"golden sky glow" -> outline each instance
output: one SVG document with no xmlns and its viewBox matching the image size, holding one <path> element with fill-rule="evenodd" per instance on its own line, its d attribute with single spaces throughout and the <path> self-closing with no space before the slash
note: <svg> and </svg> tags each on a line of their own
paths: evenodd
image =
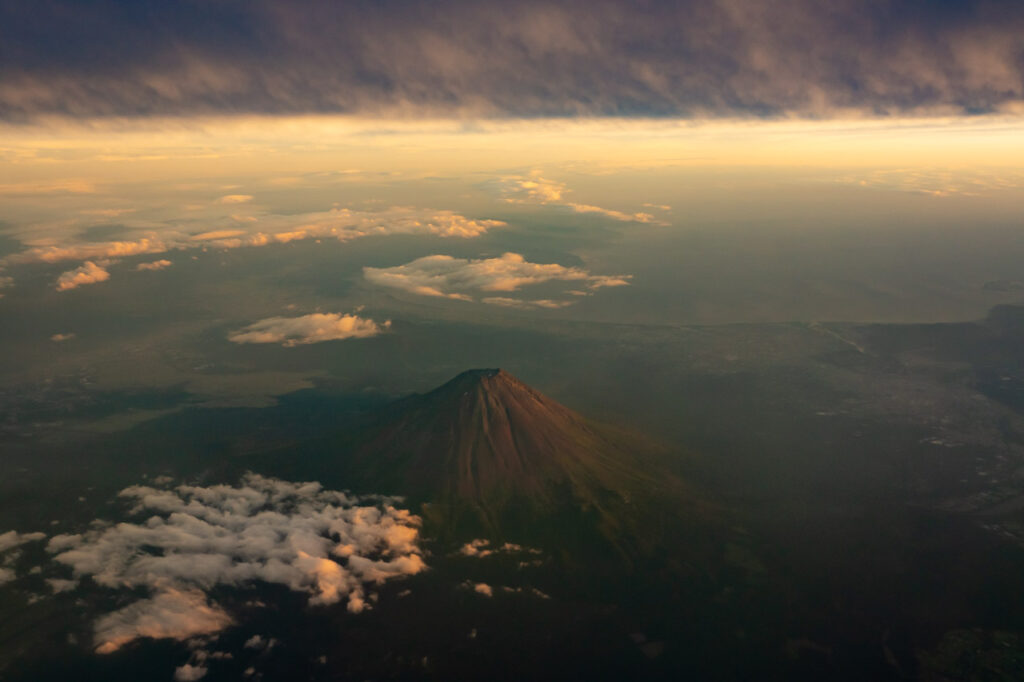
<svg viewBox="0 0 1024 682">
<path fill-rule="evenodd" d="M 186 175 L 239 176 L 277 172 L 284 185 L 290 172 L 359 170 L 416 175 L 461 172 L 486 172 L 515 167 L 586 163 L 592 170 L 672 166 L 806 166 L 826 168 L 866 168 L 935 167 L 948 168 L 1024 168 L 1024 122 L 1013 118 L 944 119 L 889 121 L 732 121 L 698 122 L 622 119 L 480 123 L 367 121 L 338 117 L 247 118 L 111 121 L 89 125 L 55 122 L 24 127 L 6 126 L 0 133 L 0 177 L 7 190 L 30 192 L 32 182 L 63 182 L 67 192 L 87 192 L 91 183 L 130 177 L 142 181 Z"/>
</svg>

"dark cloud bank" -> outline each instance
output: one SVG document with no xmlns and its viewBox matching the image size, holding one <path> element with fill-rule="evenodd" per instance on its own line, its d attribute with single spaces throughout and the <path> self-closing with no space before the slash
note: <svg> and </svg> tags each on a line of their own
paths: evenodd
<svg viewBox="0 0 1024 682">
<path fill-rule="evenodd" d="M 0 117 L 10 121 L 30 120 L 41 115 L 104 116 L 343 112 L 369 116 L 779 116 L 835 116 L 850 109 L 869 115 L 990 112 L 1024 98 L 1024 3 L 920 0 L 750 2 L 745 0 L 611 1 L 384 0 L 341 2 L 246 0 L 160 1 L 0 0 Z"/>
</svg>

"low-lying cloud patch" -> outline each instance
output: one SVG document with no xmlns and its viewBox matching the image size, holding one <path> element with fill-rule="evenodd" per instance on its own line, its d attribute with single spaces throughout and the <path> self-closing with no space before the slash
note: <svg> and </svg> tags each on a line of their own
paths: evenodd
<svg viewBox="0 0 1024 682">
<path fill-rule="evenodd" d="M 155 271 L 164 269 L 173 265 L 172 261 L 164 259 L 154 261 L 141 263 L 136 266 L 136 271 Z"/>
<path fill-rule="evenodd" d="M 94 645 L 97 653 L 110 653 L 139 638 L 166 638 L 178 640 L 214 636 L 237 621 L 228 607 L 210 598 L 215 587 L 244 587 L 260 582 L 278 584 L 307 595 L 310 605 L 345 604 L 348 611 L 356 614 L 370 607 L 377 598 L 374 588 L 389 580 L 416 574 L 426 569 L 419 546 L 419 518 L 398 506 L 397 498 L 353 496 L 323 489 L 318 483 L 293 483 L 248 473 L 238 485 L 178 486 L 170 490 L 137 485 L 123 490 L 119 497 L 132 503 L 132 521 L 114 523 L 96 521 L 82 534 L 57 535 L 48 541 L 47 550 L 71 577 L 58 579 L 51 587 L 57 592 L 81 589 L 87 584 L 120 592 L 125 598 L 143 596 L 94 621 Z M 5 534 L 0 539 L 8 549 L 43 534 Z"/>
<path fill-rule="evenodd" d="M 630 275 L 594 275 L 582 268 L 529 262 L 520 254 L 506 253 L 499 257 L 486 259 L 464 259 L 443 255 L 433 255 L 420 258 L 406 264 L 387 268 L 364 267 L 364 277 L 371 283 L 420 295 L 470 301 L 475 300 L 474 294 L 482 292 L 514 292 L 526 286 L 556 281 L 573 282 L 594 290 L 605 287 L 624 286 L 629 284 Z M 482 298 L 482 302 L 497 305 L 521 307 L 542 307 L 551 308 L 564 307 L 568 302 L 547 299 L 533 300 L 521 300 L 503 296 Z"/>
<path fill-rule="evenodd" d="M 83 265 L 78 268 L 62 273 L 58 278 L 56 282 L 56 287 L 57 291 L 65 291 L 77 288 L 81 286 L 98 283 L 106 281 L 110 278 L 110 273 L 102 266 L 92 261 L 86 261 Z"/>
<path fill-rule="evenodd" d="M 28 242 L 24 250 L 0 259 L 0 269 L 27 264 L 52 264 L 70 261 L 83 261 L 81 266 L 60 276 L 57 287 L 61 291 L 109 279 L 110 275 L 102 266 L 107 261 L 139 256 L 154 256 L 175 251 L 202 249 L 224 250 L 280 244 L 312 239 L 331 239 L 343 242 L 370 236 L 405 235 L 431 235 L 443 238 L 474 238 L 507 223 L 497 220 L 470 218 L 449 210 L 434 210 L 398 206 L 379 211 L 360 211 L 341 209 L 295 215 L 266 214 L 243 217 L 246 229 L 239 229 L 238 216 L 225 216 L 220 223 L 198 232 L 186 232 L 175 226 L 141 222 L 136 225 L 128 224 L 125 228 L 138 236 L 112 241 L 93 242 L 68 239 L 64 233 L 48 235 L 43 232 Z M 167 258 L 135 266 L 137 270 L 160 269 L 172 264 Z M 222 225 L 229 219 L 231 228 Z"/>
<path fill-rule="evenodd" d="M 470 218 L 449 210 L 434 210 L 398 206 L 375 212 L 344 209 L 295 215 L 258 215 L 248 229 L 229 228 L 215 228 L 192 234 L 171 228 L 155 229 L 150 224 L 139 238 L 100 242 L 83 242 L 47 243 L 53 240 L 41 239 L 44 243 L 38 244 L 0 260 L 0 266 L 32 263 L 54 263 L 79 260 L 94 260 L 166 253 L 171 251 L 211 247 L 225 249 L 262 246 L 316 238 L 329 238 L 344 242 L 363 237 L 408 234 L 419 234 L 450 238 L 470 238 L 479 236 L 506 223 L 496 220 Z"/>
<path fill-rule="evenodd" d="M 630 213 L 567 200 L 564 195 L 570 192 L 565 184 L 542 177 L 539 171 L 535 171 L 527 176 L 506 176 L 499 179 L 497 184 L 499 192 L 507 203 L 523 204 L 527 203 L 558 206 L 564 207 L 576 213 L 597 214 L 615 220 L 625 222 L 652 223 L 664 224 L 649 213 L 643 212 Z"/>
<path fill-rule="evenodd" d="M 390 327 L 390 320 L 380 323 L 351 314 L 325 313 L 316 313 L 297 317 L 271 317 L 252 324 L 229 335 L 228 339 L 234 343 L 247 344 L 279 343 L 286 347 L 336 340 L 374 337 Z"/>
<path fill-rule="evenodd" d="M 15 531 L 9 531 L 4 533 L 0 534 L 0 553 L 1 553 L 27 543 L 44 539 L 48 536 L 41 532 L 23 533 L 19 533 Z"/>
<path fill-rule="evenodd" d="M 494 555 L 501 554 L 524 554 L 539 555 L 543 553 L 540 549 L 528 547 L 513 543 L 507 542 L 500 545 L 494 545 L 489 540 L 480 538 L 466 543 L 460 548 L 458 553 L 464 556 L 470 557 L 483 558 Z"/>
</svg>

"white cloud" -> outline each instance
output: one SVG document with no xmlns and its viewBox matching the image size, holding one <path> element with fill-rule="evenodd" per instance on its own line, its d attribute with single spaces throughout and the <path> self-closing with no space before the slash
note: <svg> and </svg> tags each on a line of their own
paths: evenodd
<svg viewBox="0 0 1024 682">
<path fill-rule="evenodd" d="M 462 259 L 444 255 L 433 255 L 420 258 L 407 264 L 388 268 L 364 267 L 364 275 L 367 280 L 377 285 L 404 290 L 415 294 L 464 300 L 473 300 L 473 292 L 514 292 L 525 286 L 554 281 L 567 281 L 583 283 L 591 289 L 628 285 L 631 276 L 615 276 L 593 275 L 583 269 L 555 264 L 541 264 L 529 262 L 520 254 L 506 253 L 500 257 L 487 259 Z M 563 303 L 545 299 L 538 301 L 520 301 L 506 297 L 487 297 L 484 302 L 500 305 L 551 307 L 562 307 Z"/>
<path fill-rule="evenodd" d="M 51 336 L 50 340 L 54 342 L 59 343 L 74 339 L 76 335 L 75 333 L 56 333 Z"/>
<path fill-rule="evenodd" d="M 181 589 L 168 586 L 157 592 L 154 597 L 135 602 L 98 620 L 94 628 L 97 645 L 96 652 L 102 654 L 112 653 L 135 639 L 144 638 L 185 640 L 197 636 L 217 633 L 233 623 L 231 617 L 220 607 L 208 603 L 206 595 L 200 590 L 193 588 Z"/>
<path fill-rule="evenodd" d="M 202 679 L 207 673 L 207 668 L 199 665 L 192 665 L 187 663 L 175 669 L 174 678 L 175 682 L 193 682 Z"/>
<path fill-rule="evenodd" d="M 54 594 L 71 591 L 77 588 L 79 584 L 79 580 L 67 579 L 52 578 L 45 580 L 53 592 Z"/>
<path fill-rule="evenodd" d="M 164 252 L 173 248 L 172 244 L 154 237 L 145 237 L 135 240 L 130 240 L 103 242 L 72 243 L 67 245 L 48 244 L 31 247 L 24 251 L 5 258 L 3 262 L 16 264 L 27 263 L 54 263 L 79 260 L 97 260 L 126 257 Z"/>
<path fill-rule="evenodd" d="M 23 251 L 3 259 L 0 264 L 49 263 L 79 260 L 95 260 L 157 254 L 178 250 L 212 247 L 225 249 L 262 246 L 314 238 L 332 238 L 343 242 L 362 237 L 408 234 L 422 234 L 450 238 L 472 238 L 504 225 L 502 221 L 483 219 L 472 219 L 448 210 L 433 210 L 404 207 L 392 207 L 381 211 L 372 212 L 343 209 L 295 215 L 270 215 L 256 216 L 249 229 L 228 228 L 208 230 L 198 234 L 191 234 L 172 229 L 152 230 L 152 224 L 146 224 L 146 233 L 136 239 L 102 242 L 54 243 L 58 238 L 40 238 Z"/>
<path fill-rule="evenodd" d="M 86 261 L 83 265 L 78 268 L 62 273 L 58 278 L 56 284 L 57 291 L 67 291 L 85 285 L 103 282 L 110 278 L 109 272 L 103 267 L 92 261 Z"/>
<path fill-rule="evenodd" d="M 173 265 L 172 261 L 166 259 L 157 260 L 157 261 L 141 263 L 136 266 L 136 270 L 141 271 L 152 271 L 164 269 Z"/>
<path fill-rule="evenodd" d="M 211 229 L 195 234 L 149 222 L 124 226 L 141 236 L 106 242 L 78 242 L 66 240 L 66 225 L 51 227 L 57 233 L 47 236 L 45 230 L 37 229 L 23 251 L 0 259 L 0 270 L 12 265 L 85 261 L 81 267 L 63 274 L 58 281 L 58 289 L 62 291 L 82 285 L 110 279 L 103 267 L 103 261 L 136 256 L 152 256 L 178 250 L 205 249 L 230 249 L 281 244 L 310 239 L 333 239 L 343 242 L 365 237 L 409 234 L 432 235 L 444 238 L 474 238 L 506 223 L 497 220 L 469 218 L 449 210 L 432 210 L 397 206 L 378 211 L 357 211 L 343 209 L 295 215 L 267 215 L 245 216 L 246 229 L 238 229 L 236 216 L 223 218 L 232 221 L 232 227 Z M 167 267 L 171 262 L 163 259 L 137 265 L 136 270 L 149 270 Z M 0 276 L 0 289 L 13 283 L 9 277 Z"/>
<path fill-rule="evenodd" d="M 276 646 L 277 640 L 274 638 L 265 639 L 261 635 L 257 634 L 249 638 L 244 644 L 244 648 L 251 649 L 266 649 L 268 651 Z"/>
<path fill-rule="evenodd" d="M 15 531 L 10 531 L 0 534 L 0 552 L 4 552 L 8 550 L 26 543 L 46 539 L 46 534 L 40 532 L 26 533 L 22 534 Z"/>
<path fill-rule="evenodd" d="M 0 585 L 10 582 L 16 579 L 16 572 L 12 569 L 0 567 Z"/>
<path fill-rule="evenodd" d="M 224 195 L 218 199 L 218 203 L 223 204 L 239 204 L 251 202 L 254 197 L 250 195 L 238 194 Z"/>
<path fill-rule="evenodd" d="M 564 183 L 543 178 L 538 170 L 527 176 L 505 176 L 498 180 L 499 191 L 507 203 L 528 203 L 561 206 L 578 213 L 593 213 L 624 222 L 659 223 L 652 214 L 642 212 L 628 213 L 592 205 L 568 201 L 564 197 L 569 191 Z"/>
<path fill-rule="evenodd" d="M 459 554 L 470 557 L 483 558 L 496 554 L 525 554 L 538 555 L 542 554 L 542 550 L 508 542 L 498 546 L 493 546 L 489 540 L 485 539 L 475 539 L 465 544 L 459 549 Z"/>
<path fill-rule="evenodd" d="M 255 581 L 272 582 L 309 595 L 310 604 L 344 603 L 354 614 L 370 607 L 373 586 L 395 578 L 418 573 L 426 568 L 419 551 L 419 518 L 396 506 L 393 498 L 361 498 L 322 489 L 318 483 L 292 483 L 248 473 L 238 486 L 217 485 L 205 487 L 181 485 L 170 490 L 136 485 L 121 491 L 120 496 L 135 503 L 132 513 L 145 516 L 140 523 L 94 524 L 86 533 L 51 537 L 47 547 L 58 563 L 70 568 L 75 579 L 88 575 L 97 586 L 133 593 L 143 589 L 152 595 L 98 619 L 94 626 L 98 653 L 109 653 L 140 637 L 184 639 L 217 633 L 234 622 L 225 608 L 209 600 L 208 591 L 218 586 L 244 586 Z"/>
<path fill-rule="evenodd" d="M 379 334 L 390 326 L 390 320 L 379 324 L 373 320 L 349 314 L 323 313 L 315 313 L 294 318 L 278 317 L 267 318 L 252 324 L 229 335 L 228 339 L 235 343 L 279 343 L 286 347 L 290 347 L 327 341 L 371 337 Z"/>
</svg>

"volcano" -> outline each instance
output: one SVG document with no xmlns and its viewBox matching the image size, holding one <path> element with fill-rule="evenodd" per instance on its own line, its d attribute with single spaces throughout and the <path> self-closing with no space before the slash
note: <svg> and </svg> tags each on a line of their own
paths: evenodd
<svg viewBox="0 0 1024 682">
<path fill-rule="evenodd" d="M 682 491 L 682 483 L 661 465 L 655 447 L 643 436 L 593 422 L 542 394 L 501 369 L 468 370 L 430 393 L 410 395 L 375 414 L 345 450 L 344 478 L 371 490 L 401 494 L 423 504 L 424 515 L 453 533 L 478 533 L 523 539 L 554 529 L 596 525 L 604 536 L 619 536 L 624 523 L 651 500 Z"/>
</svg>

